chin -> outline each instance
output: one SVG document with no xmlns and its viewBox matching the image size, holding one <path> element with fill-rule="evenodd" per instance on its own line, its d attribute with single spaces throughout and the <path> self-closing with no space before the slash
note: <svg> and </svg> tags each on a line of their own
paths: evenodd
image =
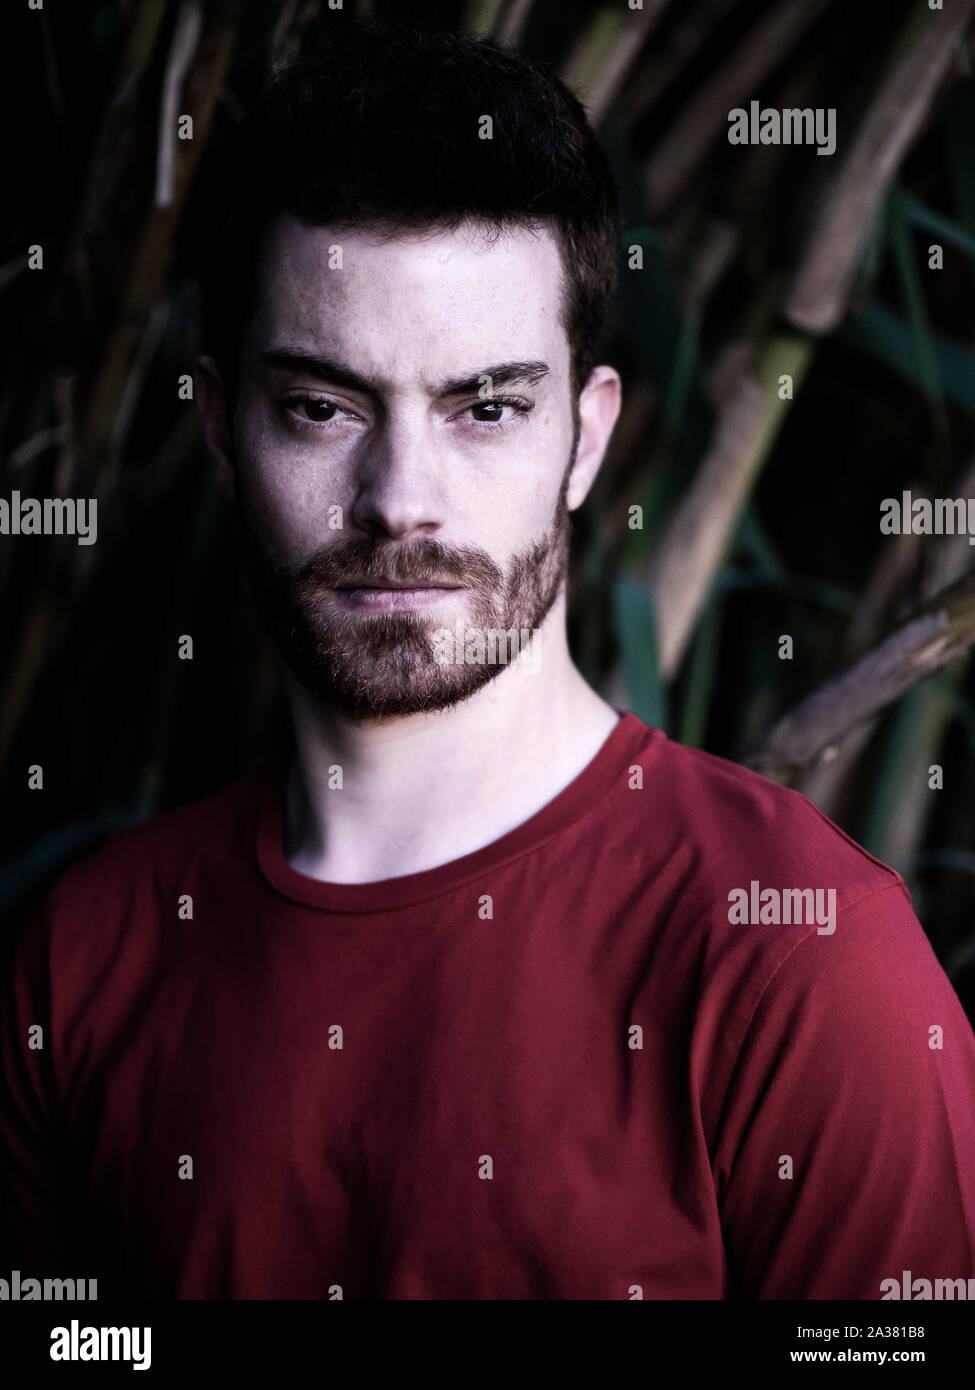
<svg viewBox="0 0 975 1390">
<path fill-rule="evenodd" d="M 387 673 L 386 679 L 374 669 L 368 672 L 354 666 L 340 671 L 295 673 L 296 677 L 321 705 L 352 720 L 361 721 L 384 720 L 445 711 L 466 701 L 501 673 L 503 666 L 487 666 L 443 667 L 432 663 L 406 674 L 402 665 Z"/>
</svg>

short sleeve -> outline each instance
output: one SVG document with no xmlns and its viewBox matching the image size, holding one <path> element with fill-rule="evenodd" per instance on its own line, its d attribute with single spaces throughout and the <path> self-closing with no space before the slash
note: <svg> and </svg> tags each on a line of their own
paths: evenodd
<svg viewBox="0 0 975 1390">
<path fill-rule="evenodd" d="M 889 1279 L 967 1279 L 975 1277 L 975 1035 L 900 885 L 872 892 L 837 916 L 834 934 L 809 934 L 786 956 L 758 1000 L 736 1059 L 712 1152 L 713 1171 L 735 1295 L 758 1299 L 880 1299 L 890 1295 Z"/>
</svg>

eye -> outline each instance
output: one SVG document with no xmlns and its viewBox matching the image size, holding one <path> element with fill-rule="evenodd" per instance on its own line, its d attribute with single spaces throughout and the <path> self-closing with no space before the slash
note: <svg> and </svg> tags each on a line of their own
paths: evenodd
<svg viewBox="0 0 975 1390">
<path fill-rule="evenodd" d="M 327 431 L 355 421 L 360 418 L 353 410 L 323 396 L 303 394 L 289 396 L 279 399 L 278 410 L 282 421 L 293 430 Z"/>
<path fill-rule="evenodd" d="M 508 423 L 514 416 L 527 414 L 534 406 L 534 402 L 519 397 L 496 397 L 486 400 L 480 400 L 465 408 L 464 414 L 469 412 L 473 423 L 483 426 L 498 428 Z M 505 417 L 504 411 L 512 412 Z"/>
<path fill-rule="evenodd" d="M 475 419 L 480 422 L 491 423 L 499 423 L 502 418 L 502 412 L 506 408 L 503 402 L 493 400 L 479 402 L 471 408 Z"/>
<path fill-rule="evenodd" d="M 333 402 L 324 398 L 307 396 L 287 398 L 284 403 L 285 408 L 297 415 L 300 420 L 316 423 L 328 423 L 333 419 L 339 407 Z"/>
<path fill-rule="evenodd" d="M 306 398 L 298 403 L 309 419 L 319 422 L 328 420 L 332 418 L 337 408 L 333 402 L 314 398 Z"/>
</svg>

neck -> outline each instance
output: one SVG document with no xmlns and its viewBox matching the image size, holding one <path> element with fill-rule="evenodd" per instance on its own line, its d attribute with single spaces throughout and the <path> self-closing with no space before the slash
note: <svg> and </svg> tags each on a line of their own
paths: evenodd
<svg viewBox="0 0 975 1390">
<path fill-rule="evenodd" d="M 412 715 L 376 723 L 352 720 L 322 705 L 288 673 L 285 679 L 295 732 L 295 756 L 286 787 L 284 853 L 296 871 L 324 881 L 355 883 L 399 876 L 432 868 L 483 847 L 528 819 L 574 779 L 593 758 L 619 720 L 615 710 L 593 691 L 573 664 L 566 641 L 564 599 L 554 606 L 540 630 L 541 656 L 536 669 L 528 670 L 520 658 L 467 700 L 442 711 Z"/>
</svg>

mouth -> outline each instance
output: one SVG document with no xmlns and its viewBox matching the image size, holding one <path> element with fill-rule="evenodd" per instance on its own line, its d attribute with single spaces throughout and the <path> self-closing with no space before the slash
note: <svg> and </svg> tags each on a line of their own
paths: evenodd
<svg viewBox="0 0 975 1390">
<path fill-rule="evenodd" d="M 463 586 L 442 581 L 421 579 L 397 580 L 381 578 L 340 584 L 336 586 L 338 592 L 371 591 L 396 591 L 417 592 L 435 589 L 454 590 Z"/>
<path fill-rule="evenodd" d="M 435 580 L 413 579 L 404 581 L 387 579 L 372 579 L 356 584 L 344 584 L 336 587 L 335 592 L 342 603 L 355 610 L 374 613 L 419 612 L 446 600 L 449 596 L 463 591 L 464 587 Z"/>
</svg>

